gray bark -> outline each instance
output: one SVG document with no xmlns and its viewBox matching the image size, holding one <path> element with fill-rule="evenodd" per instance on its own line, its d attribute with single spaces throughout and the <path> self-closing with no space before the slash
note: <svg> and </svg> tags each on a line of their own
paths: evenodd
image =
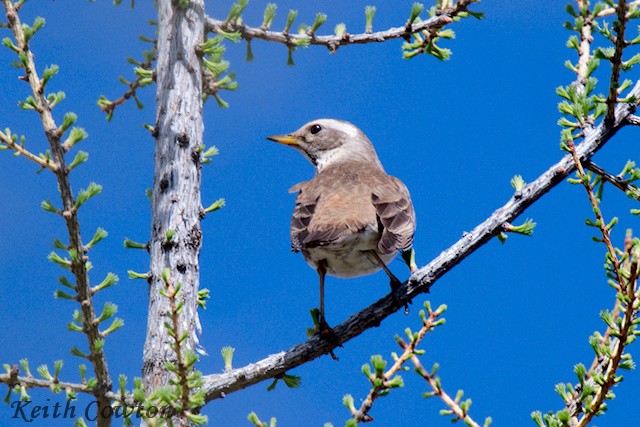
<svg viewBox="0 0 640 427">
<path fill-rule="evenodd" d="M 200 58 L 196 54 L 196 46 L 203 42 L 205 31 L 204 0 L 190 0 L 188 8 L 182 9 L 176 0 L 158 0 L 158 38 L 156 79 L 157 83 L 156 110 L 156 134 L 155 167 L 152 206 L 152 227 L 149 250 L 151 255 L 148 323 L 143 358 L 143 382 L 147 392 L 166 384 L 170 374 L 165 368 L 166 361 L 175 361 L 175 353 L 171 348 L 171 341 L 164 326 L 169 306 L 167 298 L 160 295 L 159 290 L 165 287 L 161 274 L 165 267 L 170 268 L 172 284 L 182 284 L 181 297 L 185 302 L 180 318 L 180 333 L 186 330 L 190 332 L 184 348 L 194 349 L 198 342 L 199 322 L 197 314 L 197 295 L 199 287 L 199 272 L 198 259 L 201 246 L 200 214 L 201 210 L 201 157 L 199 148 L 202 144 L 204 128 L 202 118 L 202 74 Z M 173 230 L 175 234 L 169 243 L 166 238 L 167 230 Z"/>
</svg>

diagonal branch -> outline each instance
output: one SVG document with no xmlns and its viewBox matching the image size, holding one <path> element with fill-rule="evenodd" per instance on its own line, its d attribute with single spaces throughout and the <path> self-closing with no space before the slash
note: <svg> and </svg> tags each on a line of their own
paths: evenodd
<svg viewBox="0 0 640 427">
<path fill-rule="evenodd" d="M 617 188 L 628 194 L 636 200 L 640 200 L 640 189 L 634 185 L 630 183 L 618 176 L 615 176 L 605 170 L 591 161 L 586 161 L 588 162 L 584 162 L 584 167 L 589 170 L 599 175 L 605 180 L 613 185 Z"/>
<path fill-rule="evenodd" d="M 575 170 L 575 165 L 571 155 L 566 155 L 536 179 L 514 195 L 506 204 L 498 209 L 487 219 L 424 267 L 413 273 L 397 292 L 395 298 L 391 293 L 334 328 L 335 339 L 328 340 L 315 336 L 303 343 L 294 346 L 288 350 L 277 353 L 255 363 L 220 374 L 204 376 L 207 401 L 223 397 L 227 394 L 247 387 L 285 372 L 323 355 L 328 354 L 331 350 L 355 337 L 370 328 L 378 326 L 380 322 L 420 294 L 428 291 L 437 280 L 468 256 L 502 231 L 504 224 L 513 220 Z M 576 147 L 576 154 L 580 161 L 587 161 L 613 137 L 621 127 L 627 124 L 626 117 L 635 112 L 637 104 L 622 104 L 617 106 L 614 123 L 610 127 L 602 124 L 587 134 L 583 142 Z M 637 82 L 630 94 L 636 99 L 640 99 L 640 82 Z"/>
<path fill-rule="evenodd" d="M 0 145 L 0 149 L 10 149 L 14 151 L 16 155 L 20 155 L 38 164 L 43 169 L 49 169 L 56 174 L 59 166 L 49 158 L 42 156 L 38 156 L 25 148 L 20 144 L 15 142 L 12 137 L 11 133 L 7 130 L 6 134 L 0 131 L 0 143 L 6 145 Z"/>
</svg>

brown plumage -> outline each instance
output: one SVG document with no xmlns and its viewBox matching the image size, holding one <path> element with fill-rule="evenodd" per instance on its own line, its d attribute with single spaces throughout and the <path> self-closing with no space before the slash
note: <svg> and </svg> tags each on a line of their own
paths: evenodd
<svg viewBox="0 0 640 427">
<path fill-rule="evenodd" d="M 292 134 L 267 137 L 272 140 L 291 146 L 303 154 L 317 168 L 314 179 L 294 185 L 290 191 L 298 193 L 291 223 L 291 241 L 293 250 L 302 252 L 305 259 L 319 273 L 321 289 L 321 321 L 324 322 L 323 286 L 325 274 L 341 277 L 352 277 L 370 274 L 382 268 L 387 272 L 395 289 L 401 282 L 385 267 L 399 251 L 406 251 L 411 248 L 416 224 L 415 214 L 408 190 L 399 179 L 386 174 L 371 143 L 361 130 L 347 122 L 329 119 L 311 121 Z"/>
</svg>

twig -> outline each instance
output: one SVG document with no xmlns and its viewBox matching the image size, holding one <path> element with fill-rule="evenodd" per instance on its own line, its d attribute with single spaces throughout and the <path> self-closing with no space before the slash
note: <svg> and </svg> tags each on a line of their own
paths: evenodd
<svg viewBox="0 0 640 427">
<path fill-rule="evenodd" d="M 166 288 L 166 295 L 169 301 L 169 310 L 167 314 L 171 320 L 172 333 L 168 334 L 173 338 L 173 347 L 176 357 L 176 382 L 180 384 L 179 406 L 181 410 L 178 414 L 180 426 L 189 426 L 189 421 L 186 415 L 190 412 L 190 404 L 189 399 L 190 387 L 188 381 L 188 368 L 185 363 L 183 352 L 183 334 L 180 330 L 179 309 L 176 300 L 180 289 L 173 285 L 169 277 L 165 280 Z"/>
<path fill-rule="evenodd" d="M 626 193 L 630 193 L 635 200 L 640 200 L 640 189 L 634 185 L 631 184 L 626 181 L 618 176 L 614 176 L 591 161 L 583 162 L 584 167 L 599 175 L 604 179 L 619 189 Z"/>
<path fill-rule="evenodd" d="M 101 110 L 107 114 L 107 117 L 111 117 L 113 114 L 117 106 L 121 105 L 133 96 L 135 97 L 137 89 L 142 88 L 142 80 L 146 78 L 141 76 L 137 76 L 135 80 L 127 84 L 128 87 L 124 94 L 120 97 L 113 101 L 103 102 L 100 106 Z M 148 58 L 145 62 L 140 65 L 141 68 L 148 70 L 152 68 L 153 61 L 155 60 L 155 53 L 152 57 Z M 154 81 L 155 79 L 155 71 L 154 73 Z"/>
<path fill-rule="evenodd" d="M 577 70 L 577 77 L 576 84 L 579 84 L 580 91 L 584 91 L 588 76 L 588 67 L 591 56 L 591 42 L 593 41 L 592 32 L 594 23 L 590 14 L 584 20 L 583 24 L 580 30 L 580 41 L 578 49 L 579 60 Z M 588 0 L 576 0 L 579 9 L 582 10 Z"/>
<path fill-rule="evenodd" d="M 595 415 L 597 415 L 603 403 L 611 389 L 619 380 L 617 373 L 629 337 L 632 330 L 632 326 L 638 314 L 637 302 L 639 297 L 637 293 L 637 276 L 638 268 L 637 259 L 633 261 L 627 259 L 630 275 L 627 285 L 620 292 L 629 300 L 625 302 L 625 307 L 619 329 L 609 346 L 611 356 L 596 355 L 593 365 L 585 375 L 585 383 L 590 383 L 593 387 L 596 383 L 593 377 L 597 374 L 601 374 L 603 379 L 588 407 L 589 408 L 575 425 L 577 427 L 584 427 L 588 425 Z M 566 405 L 574 419 L 582 410 L 578 389 L 572 398 Z M 605 336 L 609 336 L 613 333 L 612 328 L 608 327 Z M 616 300 L 616 310 L 620 307 L 620 301 Z"/>
<path fill-rule="evenodd" d="M 387 40 L 400 38 L 405 39 L 411 35 L 424 30 L 430 30 L 440 28 L 452 22 L 452 18 L 456 16 L 470 5 L 480 0 L 459 0 L 455 5 L 448 8 L 441 14 L 409 26 L 394 27 L 384 31 L 368 33 L 318 36 L 311 36 L 304 34 L 294 34 L 264 30 L 258 27 L 252 27 L 232 21 L 226 22 L 209 17 L 207 21 L 208 31 L 216 33 L 221 30 L 225 32 L 239 32 L 244 39 L 260 39 L 284 44 L 288 46 L 295 46 L 297 42 L 306 41 L 310 44 L 326 46 L 333 52 L 340 46 L 354 44 L 379 43 Z"/>
<path fill-rule="evenodd" d="M 637 265 L 631 264 L 631 280 L 627 279 L 622 272 L 623 266 L 611 241 L 609 229 L 600 209 L 599 202 L 595 195 L 591 184 L 577 155 L 573 141 L 569 140 L 567 144 L 577 169 L 580 180 L 587 193 L 591 205 L 596 218 L 596 223 L 602 235 L 602 241 L 607 249 L 614 274 L 618 283 L 616 290 L 627 298 L 623 303 L 620 298 L 616 299 L 614 310 L 612 314 L 613 321 L 617 323 L 620 313 L 620 308 L 624 307 L 623 318 L 619 330 L 614 331 L 609 325 L 601 341 L 601 345 L 607 345 L 611 337 L 615 333 L 610 346 L 612 355 L 604 358 L 597 354 L 591 367 L 586 374 L 587 379 L 594 381 L 594 373 L 602 373 L 604 377 L 586 411 L 580 419 L 576 421 L 576 418 L 582 410 L 581 392 L 577 386 L 572 399 L 566 404 L 577 427 L 585 427 L 599 411 L 609 391 L 616 383 L 617 370 L 623 355 L 629 332 L 637 311 L 634 307 L 635 303 L 636 280 L 635 273 Z"/>
<path fill-rule="evenodd" d="M 616 14 L 616 8 L 612 7 L 610 7 L 602 10 L 597 16 L 597 18 L 600 18 Z M 640 6 L 640 1 L 633 1 L 629 3 L 628 2 L 628 7 Z"/>
<path fill-rule="evenodd" d="M 397 372 L 401 370 L 405 362 L 410 359 L 414 354 L 418 344 L 422 341 L 426 333 L 431 331 L 435 328 L 437 319 L 443 312 L 439 310 L 435 310 L 430 312 L 428 317 L 424 317 L 423 325 L 417 334 L 415 339 L 410 344 L 406 344 L 401 338 L 397 337 L 398 344 L 403 348 L 403 353 L 396 359 L 394 363 L 382 376 L 382 382 L 380 387 L 373 386 L 366 397 L 358 410 L 352 410 L 352 415 L 355 420 L 359 422 L 364 422 L 374 420 L 368 414 L 372 407 L 375 400 L 381 396 L 381 392 L 390 389 L 385 384 L 393 378 Z"/>
<path fill-rule="evenodd" d="M 603 241 L 609 254 L 611 261 L 619 286 L 623 286 L 624 280 L 620 272 L 620 262 L 610 237 L 609 230 L 599 207 L 599 203 L 595 195 L 592 190 L 591 184 L 583 168 L 582 163 L 576 153 L 575 145 L 572 140 L 568 140 L 567 146 L 568 146 L 582 184 L 586 191 L 597 221 L 596 222 L 601 233 Z"/>
<path fill-rule="evenodd" d="M 370 328 L 378 326 L 382 320 L 401 308 L 404 304 L 423 292 L 427 292 L 438 279 L 472 253 L 502 231 L 504 223 L 511 222 L 529 207 L 576 169 L 571 155 L 567 155 L 532 182 L 527 185 L 515 196 L 474 229 L 424 267 L 418 270 L 398 289 L 397 296 L 388 295 L 345 321 L 334 328 L 335 340 L 326 340 L 316 336 L 285 351 L 275 354 L 255 363 L 221 374 L 204 376 L 207 402 L 225 395 L 278 375 L 325 354 Z M 589 133 L 581 144 L 576 147 L 576 154 L 581 161 L 588 160 L 611 139 L 626 123 L 626 118 L 636 110 L 636 104 L 621 104 L 616 107 L 616 119 L 612 126 L 608 127 L 602 124 Z M 629 95 L 640 98 L 640 82 L 637 82 Z"/>
<path fill-rule="evenodd" d="M 458 420 L 463 421 L 465 425 L 473 427 L 480 427 L 480 425 L 471 418 L 460 406 L 456 401 L 443 390 L 441 386 L 436 380 L 423 366 L 418 357 L 413 353 L 410 358 L 416 368 L 416 372 L 423 378 L 424 378 L 433 390 L 435 395 L 439 396 L 446 406 L 448 406 L 456 417 L 452 421 L 454 422 Z M 405 342 L 404 345 L 408 345 Z"/>
<path fill-rule="evenodd" d="M 66 382 L 64 381 L 40 379 L 32 376 L 18 376 L 12 379 L 12 374 L 0 374 L 0 383 L 6 384 L 10 387 L 20 384 L 28 388 L 45 388 L 50 389 L 55 386 L 57 386 L 64 390 L 70 390 L 76 392 L 84 393 L 96 396 L 96 390 L 94 389 L 88 388 L 86 384 Z"/>
<path fill-rule="evenodd" d="M 23 63 L 27 78 L 32 91 L 35 104 L 48 140 L 54 161 L 58 166 L 55 172 L 64 208 L 64 216 L 70 242 L 69 246 L 70 250 L 74 250 L 77 256 L 77 261 L 71 263 L 71 270 L 75 277 L 76 283 L 77 299 L 80 303 L 83 319 L 83 330 L 86 335 L 90 350 L 90 357 L 98 383 L 96 387 L 96 396 L 100 407 L 110 406 L 110 401 L 105 394 L 111 390 L 112 384 L 105 355 L 101 344 L 104 337 L 100 331 L 92 300 L 92 292 L 89 283 L 86 252 L 82 240 L 75 202 L 64 158 L 65 151 L 60 141 L 60 132 L 54 121 L 48 101 L 42 89 L 42 83 L 38 75 L 33 56 L 23 32 L 22 25 L 12 0 L 2 0 L 8 21 L 18 46 L 25 55 Z M 111 423 L 111 417 L 98 417 L 98 427 L 109 427 Z"/>
<path fill-rule="evenodd" d="M 611 63 L 611 71 L 609 88 L 609 92 L 606 100 L 607 112 L 604 120 L 606 124 L 612 123 L 615 117 L 615 106 L 618 100 L 618 95 L 619 79 L 621 70 L 623 50 L 627 45 L 625 38 L 625 33 L 626 25 L 628 21 L 626 0 L 619 0 L 616 8 L 617 16 L 616 24 L 614 24 L 614 30 L 616 34 L 615 41 L 615 49 L 614 54 L 610 61 Z"/>
<path fill-rule="evenodd" d="M 0 142 L 5 144 L 9 148 L 13 150 L 20 155 L 36 163 L 43 169 L 48 169 L 55 173 L 57 172 L 58 168 L 58 164 L 48 159 L 43 158 L 34 154 L 15 142 L 11 139 L 10 135 L 6 135 L 2 132 L 0 132 Z"/>
<path fill-rule="evenodd" d="M 640 117 L 635 115 L 629 115 L 627 118 L 627 122 L 631 125 L 638 126 L 640 126 Z"/>
</svg>

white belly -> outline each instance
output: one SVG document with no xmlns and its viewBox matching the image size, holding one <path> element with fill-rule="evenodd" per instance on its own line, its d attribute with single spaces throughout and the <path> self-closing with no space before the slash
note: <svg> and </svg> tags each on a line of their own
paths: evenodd
<svg viewBox="0 0 640 427">
<path fill-rule="evenodd" d="M 335 277 L 348 278 L 371 274 L 381 269 L 381 267 L 369 251 L 376 250 L 379 239 L 379 234 L 376 230 L 370 229 L 348 237 L 334 244 L 305 249 L 302 251 L 305 259 L 312 268 L 317 269 L 318 261 L 322 260 L 326 260 L 327 264 L 327 274 Z M 389 254 L 381 254 L 379 251 L 378 254 L 386 265 L 394 258 L 395 253 Z"/>
</svg>

